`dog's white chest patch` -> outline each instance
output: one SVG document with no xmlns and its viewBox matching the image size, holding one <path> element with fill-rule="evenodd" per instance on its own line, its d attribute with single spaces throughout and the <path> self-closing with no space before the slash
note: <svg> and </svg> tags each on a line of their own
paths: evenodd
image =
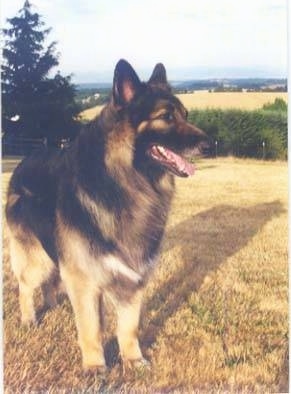
<svg viewBox="0 0 291 394">
<path fill-rule="evenodd" d="M 110 255 L 103 258 L 103 264 L 105 268 L 115 276 L 120 275 L 137 284 L 142 281 L 142 276 L 131 268 L 126 265 L 122 260 L 112 255 Z"/>
</svg>

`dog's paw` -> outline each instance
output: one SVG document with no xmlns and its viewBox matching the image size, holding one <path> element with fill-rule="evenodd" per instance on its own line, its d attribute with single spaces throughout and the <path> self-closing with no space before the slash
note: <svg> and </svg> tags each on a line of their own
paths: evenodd
<svg viewBox="0 0 291 394">
<path fill-rule="evenodd" d="M 84 377 L 88 377 L 97 376 L 101 378 L 105 378 L 107 374 L 108 370 L 106 366 L 104 365 L 99 365 L 97 366 L 84 366 L 83 369 L 83 373 Z"/>
<path fill-rule="evenodd" d="M 36 316 L 22 316 L 21 319 L 21 326 L 25 329 L 29 329 L 37 326 L 38 322 L 36 318 Z"/>
<path fill-rule="evenodd" d="M 134 371 L 143 373 L 151 369 L 151 363 L 147 360 L 144 358 L 138 358 L 140 359 L 130 360 L 123 360 L 123 374 L 126 374 L 127 371 Z"/>
</svg>

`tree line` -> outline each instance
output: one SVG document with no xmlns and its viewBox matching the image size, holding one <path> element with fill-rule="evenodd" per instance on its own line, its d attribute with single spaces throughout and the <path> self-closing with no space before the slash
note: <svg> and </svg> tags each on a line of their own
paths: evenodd
<svg viewBox="0 0 291 394">
<path fill-rule="evenodd" d="M 288 141 L 288 126 L 287 105 L 283 99 L 276 99 L 273 104 L 267 104 L 261 109 L 251 111 L 235 109 L 224 110 L 218 109 L 192 110 L 189 114 L 189 120 L 205 131 L 211 139 L 212 143 L 212 155 L 233 155 L 239 157 L 248 157 L 262 159 L 287 159 Z"/>
</svg>

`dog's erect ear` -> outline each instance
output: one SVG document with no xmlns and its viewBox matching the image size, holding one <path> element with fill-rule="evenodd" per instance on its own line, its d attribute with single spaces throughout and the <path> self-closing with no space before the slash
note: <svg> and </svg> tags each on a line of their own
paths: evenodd
<svg viewBox="0 0 291 394">
<path fill-rule="evenodd" d="M 132 67 L 126 60 L 120 59 L 115 68 L 114 74 L 113 87 L 113 103 L 118 106 L 123 106 L 131 102 L 131 101 L 141 89 L 142 85 L 141 81 Z"/>
<path fill-rule="evenodd" d="M 151 76 L 148 82 L 151 86 L 152 85 L 158 86 L 167 90 L 171 90 L 170 86 L 167 81 L 166 69 L 162 63 L 158 63 L 155 67 Z"/>
<path fill-rule="evenodd" d="M 158 63 L 155 67 L 150 78 L 148 82 L 150 84 L 167 84 L 167 81 L 166 70 L 163 64 L 162 63 Z"/>
</svg>

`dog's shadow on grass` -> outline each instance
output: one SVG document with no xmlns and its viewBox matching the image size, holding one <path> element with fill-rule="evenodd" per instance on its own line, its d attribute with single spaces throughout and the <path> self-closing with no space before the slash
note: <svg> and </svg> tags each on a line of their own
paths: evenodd
<svg viewBox="0 0 291 394">
<path fill-rule="evenodd" d="M 165 236 L 162 253 L 170 253 L 177 244 L 182 247 L 177 266 L 169 279 L 164 282 L 146 302 L 144 307 L 145 317 L 142 325 L 141 344 L 144 350 L 150 347 L 156 340 L 158 333 L 165 324 L 168 318 L 172 316 L 194 291 L 199 289 L 204 279 L 211 271 L 215 270 L 230 257 L 246 245 L 267 222 L 285 211 L 280 200 L 268 203 L 255 205 L 247 208 L 224 205 L 220 205 L 188 218 L 174 227 L 169 229 Z M 150 319 L 151 312 L 155 312 L 154 318 Z"/>
<path fill-rule="evenodd" d="M 143 308 L 144 314 L 141 324 L 141 346 L 144 354 L 155 343 L 157 336 L 167 321 L 179 308 L 195 290 L 197 291 L 203 282 L 204 278 L 247 244 L 265 224 L 273 218 L 285 212 L 282 204 L 279 200 L 268 203 L 260 204 L 245 208 L 226 205 L 219 205 L 195 215 L 189 217 L 167 231 L 165 235 L 161 253 L 168 254 L 178 245 L 181 251 L 177 259 L 177 264 L 169 279 L 165 280 L 145 302 Z M 108 367 L 113 367 L 120 362 L 118 346 L 116 337 L 111 337 L 105 345 L 105 356 Z M 154 317 L 149 319 L 153 312 Z"/>
</svg>

